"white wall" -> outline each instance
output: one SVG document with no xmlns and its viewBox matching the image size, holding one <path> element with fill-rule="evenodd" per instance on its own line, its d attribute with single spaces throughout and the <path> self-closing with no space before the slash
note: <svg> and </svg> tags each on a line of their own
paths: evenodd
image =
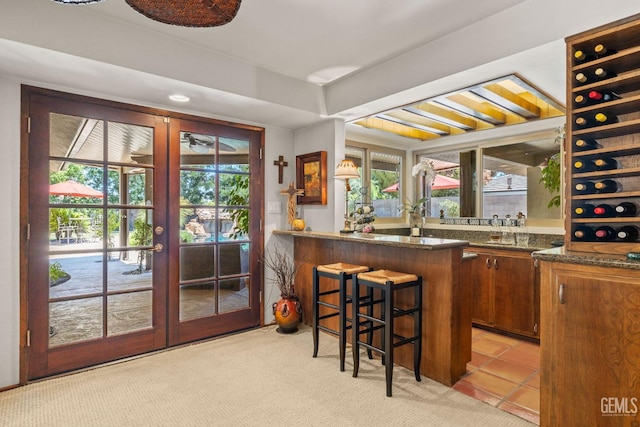
<svg viewBox="0 0 640 427">
<path fill-rule="evenodd" d="M 19 383 L 19 335 L 20 313 L 19 270 L 19 210 L 20 170 L 20 87 L 19 82 L 0 76 L 0 145 L 1 154 L 0 161 L 0 199 L 2 203 L 0 210 L 0 232 L 3 237 L 0 241 L 0 278 L 0 347 L 0 388 Z"/>
<path fill-rule="evenodd" d="M 284 244 L 272 235 L 273 229 L 287 229 L 287 198 L 279 192 L 288 186 L 288 182 L 295 181 L 295 170 L 294 131 L 274 128 L 267 128 L 266 133 L 264 162 L 265 166 L 265 218 L 264 222 L 265 238 L 265 252 L 272 248 L 277 244 Z M 265 285 L 263 298 L 264 306 L 264 320 L 265 324 L 273 323 L 274 319 L 271 307 L 279 298 L 280 294 L 273 282 L 273 274 L 269 269 L 265 269 Z M 283 184 L 278 183 L 278 167 L 273 165 L 273 161 L 278 159 L 281 154 L 289 165 L 283 169 Z M 292 253 L 292 248 L 286 247 L 287 252 Z M 277 208 L 281 212 L 274 212 Z"/>
<path fill-rule="evenodd" d="M 336 165 L 344 158 L 345 148 L 345 132 L 344 123 L 340 120 L 329 120 L 320 124 L 296 131 L 295 136 L 295 154 L 299 155 L 321 151 L 327 151 L 327 205 L 301 205 L 302 215 L 307 226 L 313 230 L 328 231 L 338 231 L 341 227 L 344 214 L 344 181 L 335 180 L 333 177 Z"/>
</svg>

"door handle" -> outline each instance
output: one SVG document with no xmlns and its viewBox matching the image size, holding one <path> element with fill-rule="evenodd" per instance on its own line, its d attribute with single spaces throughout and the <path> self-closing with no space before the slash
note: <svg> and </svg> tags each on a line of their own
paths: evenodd
<svg viewBox="0 0 640 427">
<path fill-rule="evenodd" d="M 151 251 L 156 252 L 162 252 L 164 248 L 163 244 L 159 243 L 155 244 L 157 245 L 154 245 L 153 249 L 151 249 Z"/>
<path fill-rule="evenodd" d="M 499 268 L 498 264 L 498 260 L 496 259 L 494 259 L 494 268 L 497 270 Z"/>
<path fill-rule="evenodd" d="M 486 266 L 489 270 L 491 267 L 490 260 L 488 257 L 486 260 Z"/>
<path fill-rule="evenodd" d="M 160 235 L 162 234 L 164 230 L 162 226 L 156 226 L 154 230 L 156 235 Z"/>
<path fill-rule="evenodd" d="M 565 304 L 564 293 L 565 284 L 560 284 L 558 294 L 560 304 Z"/>
</svg>

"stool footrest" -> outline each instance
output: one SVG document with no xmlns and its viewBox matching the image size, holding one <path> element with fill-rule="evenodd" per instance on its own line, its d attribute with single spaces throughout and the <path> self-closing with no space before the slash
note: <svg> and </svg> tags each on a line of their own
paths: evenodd
<svg viewBox="0 0 640 427">
<path fill-rule="evenodd" d="M 399 335 L 394 334 L 394 339 L 398 339 L 398 341 L 395 341 L 393 345 L 394 347 L 398 347 L 406 344 L 415 342 L 417 340 L 421 338 L 418 336 L 414 336 L 407 338 L 404 337 Z"/>
<path fill-rule="evenodd" d="M 366 348 L 366 349 L 370 351 L 374 351 L 384 356 L 385 355 L 385 351 L 384 350 L 380 348 L 369 344 L 365 342 L 358 342 L 358 345 Z"/>
<path fill-rule="evenodd" d="M 357 305 L 360 307 L 368 307 L 384 303 L 386 299 L 382 298 L 378 299 L 373 299 L 369 301 L 361 299 L 359 304 Z"/>
<path fill-rule="evenodd" d="M 416 313 L 421 309 L 418 307 L 413 307 L 415 308 L 405 309 L 394 308 L 394 314 L 393 312 L 394 317 L 399 317 L 409 315 L 413 316 Z"/>
<path fill-rule="evenodd" d="M 384 328 L 384 325 L 380 324 L 374 324 L 368 321 L 368 325 L 363 329 L 360 329 L 359 333 L 358 331 L 358 337 L 363 334 L 368 333 L 366 334 L 371 333 L 377 330 Z"/>
<path fill-rule="evenodd" d="M 317 329 L 321 330 L 336 336 L 339 336 L 339 333 L 336 331 L 332 329 L 321 325 L 317 325 Z"/>
<path fill-rule="evenodd" d="M 339 313 L 332 313 L 328 314 L 321 316 L 318 317 L 318 321 L 334 317 L 339 315 Z"/>
<path fill-rule="evenodd" d="M 340 308 L 338 305 L 322 301 L 317 301 L 317 304 L 320 305 L 331 308 L 337 310 Z"/>
<path fill-rule="evenodd" d="M 339 293 L 339 289 L 334 289 L 336 290 L 331 290 L 323 292 L 318 293 L 319 298 L 321 296 L 331 295 L 337 293 Z"/>
<path fill-rule="evenodd" d="M 363 318 L 367 320 L 369 322 L 374 322 L 383 326 L 386 322 L 383 320 L 379 318 L 374 317 L 364 314 L 360 313 L 359 316 L 359 318 Z"/>
</svg>

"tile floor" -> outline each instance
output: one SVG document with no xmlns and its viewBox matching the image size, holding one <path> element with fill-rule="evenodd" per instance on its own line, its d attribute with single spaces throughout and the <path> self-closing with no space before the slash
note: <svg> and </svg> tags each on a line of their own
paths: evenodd
<svg viewBox="0 0 640 427">
<path fill-rule="evenodd" d="M 539 425 L 540 395 L 539 391 L 540 383 L 540 358 L 539 345 L 486 331 L 481 329 L 473 328 L 472 339 L 472 359 L 467 366 L 467 373 L 452 387 L 456 390 L 480 400 Z"/>
</svg>

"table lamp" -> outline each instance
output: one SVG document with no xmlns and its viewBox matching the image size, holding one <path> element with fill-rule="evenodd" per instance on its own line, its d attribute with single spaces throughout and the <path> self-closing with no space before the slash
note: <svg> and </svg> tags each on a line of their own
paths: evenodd
<svg viewBox="0 0 640 427">
<path fill-rule="evenodd" d="M 349 194 L 351 190 L 349 182 L 350 179 L 357 179 L 361 177 L 356 166 L 351 160 L 347 160 L 343 160 L 337 165 L 334 178 L 339 179 L 345 179 L 345 216 L 344 227 L 340 232 L 347 233 L 352 232 L 352 226 L 349 214 Z"/>
</svg>

